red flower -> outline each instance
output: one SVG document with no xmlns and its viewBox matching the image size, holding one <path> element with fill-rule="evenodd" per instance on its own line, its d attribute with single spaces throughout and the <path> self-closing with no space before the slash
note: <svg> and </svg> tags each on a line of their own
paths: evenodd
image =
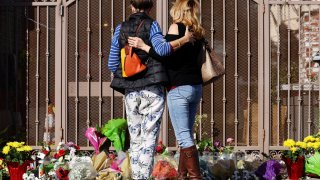
<svg viewBox="0 0 320 180">
<path fill-rule="evenodd" d="M 68 180 L 68 176 L 69 170 L 65 170 L 61 167 L 59 167 L 56 171 L 56 173 L 57 177 L 61 180 Z"/>
<path fill-rule="evenodd" d="M 60 156 L 64 156 L 65 155 L 65 151 L 66 150 L 62 149 L 58 151 L 58 153 Z"/>
<path fill-rule="evenodd" d="M 159 144 L 156 148 L 156 152 L 161 154 L 163 151 L 163 150 L 162 146 L 159 146 Z"/>
<path fill-rule="evenodd" d="M 47 156 L 49 153 L 49 151 L 45 150 L 44 149 L 43 154 L 45 154 Z"/>
<path fill-rule="evenodd" d="M 54 155 L 55 160 L 56 159 L 60 158 L 60 157 L 65 155 L 65 150 L 62 149 L 60 150 L 55 154 Z"/>
<path fill-rule="evenodd" d="M 111 153 L 109 155 L 110 160 L 111 159 L 115 159 L 116 158 L 115 154 Z"/>
<path fill-rule="evenodd" d="M 162 154 L 166 148 L 163 144 L 162 141 L 159 141 L 158 145 L 156 147 L 156 152 L 160 154 Z"/>
</svg>

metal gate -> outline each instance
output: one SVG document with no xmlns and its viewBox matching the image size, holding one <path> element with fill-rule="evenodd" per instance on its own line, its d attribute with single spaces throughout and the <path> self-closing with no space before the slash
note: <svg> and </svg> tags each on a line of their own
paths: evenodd
<svg viewBox="0 0 320 180">
<path fill-rule="evenodd" d="M 265 99 L 270 105 L 265 117 L 270 120 L 265 122 L 265 126 L 269 128 L 271 134 L 278 134 L 276 139 L 269 139 L 270 145 L 270 149 L 274 154 L 275 150 L 280 149 L 283 141 L 287 138 L 291 138 L 297 140 L 303 140 L 304 137 L 318 132 L 320 127 L 320 92 L 319 88 L 320 82 L 319 69 L 320 17 L 320 1 L 302 1 L 292 0 L 290 1 L 268 1 L 266 8 L 265 23 L 269 28 L 265 30 L 265 38 L 269 41 L 265 41 L 265 57 L 268 61 L 265 62 L 265 72 L 266 76 L 265 81 L 270 84 L 270 88 L 266 88 Z M 276 125 L 272 124 L 276 121 Z"/>
<path fill-rule="evenodd" d="M 205 139 L 218 140 L 225 144 L 227 138 L 235 138 L 235 149 L 257 152 L 267 152 L 281 149 L 283 140 L 289 137 L 299 139 L 306 135 L 316 132 L 319 126 L 320 99 L 319 90 L 320 79 L 318 65 L 310 59 L 316 59 L 317 46 L 320 41 L 319 30 L 319 1 L 310 1 L 230 0 L 201 0 L 201 21 L 206 31 L 206 38 L 223 59 L 227 73 L 210 85 L 204 87 L 203 96 L 198 110 L 196 134 L 197 139 Z M 82 146 L 82 149 L 91 149 L 84 135 L 87 127 L 103 124 L 110 119 L 125 116 L 123 96 L 108 88 L 113 75 L 107 70 L 107 61 L 114 27 L 130 15 L 129 0 L 41 0 L 43 1 L 24 2 L 16 1 L 13 6 L 1 2 L 0 7 L 4 8 L 9 6 L 24 15 L 25 38 L 26 86 L 26 109 L 27 139 L 29 144 L 36 146 L 43 140 L 45 120 L 49 103 L 54 103 L 56 108 L 55 123 L 52 134 L 56 144 L 61 141 L 73 141 Z M 155 6 L 150 15 L 157 20 L 165 33 L 171 23 L 169 11 L 174 0 L 154 0 Z M 160 138 L 172 149 L 176 149 L 176 142 L 167 110 L 163 118 Z M 313 28 L 308 29 L 308 24 L 314 24 Z"/>
</svg>

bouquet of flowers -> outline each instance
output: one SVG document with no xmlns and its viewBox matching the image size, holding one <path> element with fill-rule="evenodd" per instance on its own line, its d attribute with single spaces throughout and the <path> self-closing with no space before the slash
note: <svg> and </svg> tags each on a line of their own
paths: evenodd
<svg viewBox="0 0 320 180">
<path fill-rule="evenodd" d="M 198 150 L 199 150 L 202 155 L 201 157 L 200 155 L 200 167 L 204 174 L 205 174 L 210 177 L 220 178 L 225 179 L 223 178 L 231 177 L 235 169 L 236 169 L 235 164 L 233 152 L 233 148 L 232 144 L 234 140 L 232 138 L 228 138 L 227 140 L 227 144 L 226 146 L 222 146 L 220 142 L 216 141 L 212 144 L 211 140 L 204 140 L 197 143 Z"/>
<path fill-rule="evenodd" d="M 114 180 L 119 179 L 129 179 L 131 178 L 130 159 L 128 153 L 127 153 L 120 151 L 117 153 L 111 153 L 107 154 L 103 151 L 98 154 L 94 154 L 92 158 L 94 168 L 95 168 L 98 173 L 98 175 L 97 180 L 114 179 Z"/>
<path fill-rule="evenodd" d="M 103 135 L 102 135 L 100 131 L 101 131 L 99 127 L 94 128 L 92 127 L 91 127 L 87 129 L 85 135 L 86 137 L 94 148 L 95 149 L 95 153 L 99 155 L 100 149 L 105 142 L 106 142 L 107 138 Z"/>
<path fill-rule="evenodd" d="M 178 174 L 177 169 L 178 166 L 175 160 L 168 152 L 167 147 L 161 142 L 163 141 L 159 141 L 158 145 L 156 146 L 156 150 L 157 154 L 155 157 L 155 165 L 152 173 L 152 177 L 153 177 L 156 179 L 173 179 L 177 178 Z"/>
<path fill-rule="evenodd" d="M 82 156 L 84 157 L 74 157 L 69 163 L 69 167 L 71 170 L 69 174 L 68 173 L 68 178 L 72 180 L 93 180 L 95 179 L 97 175 L 97 171 L 94 169 L 93 164 L 91 158 L 87 156 Z"/>
<path fill-rule="evenodd" d="M 159 160 L 156 164 L 153 170 L 152 175 L 155 179 L 176 179 L 178 175 L 178 174 L 177 170 L 173 167 L 174 166 L 167 161 L 163 160 Z"/>
<path fill-rule="evenodd" d="M 72 142 L 64 143 L 62 142 L 61 141 L 57 147 L 57 151 L 53 156 L 53 160 L 51 161 L 55 162 L 54 167 L 55 172 L 57 177 L 61 180 L 66 180 L 68 179 L 68 175 L 70 170 L 69 166 L 69 162 L 74 158 L 75 158 L 79 151 L 77 151 L 81 148 Z"/>
</svg>

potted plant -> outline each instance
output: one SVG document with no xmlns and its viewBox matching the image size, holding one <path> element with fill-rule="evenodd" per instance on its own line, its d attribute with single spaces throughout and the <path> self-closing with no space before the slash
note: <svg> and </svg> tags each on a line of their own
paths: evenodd
<svg viewBox="0 0 320 180">
<path fill-rule="evenodd" d="M 305 161 L 305 157 L 304 154 L 306 150 L 307 146 L 307 143 L 305 142 L 300 142 L 302 141 L 295 142 L 295 141 L 291 139 L 286 139 L 288 140 L 284 141 L 284 147 L 286 147 L 289 149 L 283 150 L 283 154 L 282 158 L 286 165 L 289 179 L 298 179 L 304 176 L 304 170 L 305 166 L 304 165 Z"/>
<path fill-rule="evenodd" d="M 6 164 L 9 171 L 10 177 L 11 180 L 21 180 L 23 175 L 26 171 L 27 170 L 27 166 L 32 162 L 31 155 L 32 148 L 30 146 L 26 146 L 24 142 L 18 142 L 14 141 L 16 142 L 10 142 L 6 143 L 6 147 L 5 145 L 2 150 L 2 154 L 4 155 L 4 160 Z"/>
</svg>

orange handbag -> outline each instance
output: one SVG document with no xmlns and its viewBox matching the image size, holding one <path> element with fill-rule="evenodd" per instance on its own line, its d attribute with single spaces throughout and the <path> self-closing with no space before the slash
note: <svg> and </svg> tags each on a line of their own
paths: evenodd
<svg viewBox="0 0 320 180">
<path fill-rule="evenodd" d="M 133 48 L 127 45 L 125 45 L 125 46 L 121 51 L 121 56 L 122 72 L 122 76 L 125 77 L 131 77 L 147 69 L 147 66 L 141 62 L 140 58 L 139 57 L 136 53 L 133 52 Z"/>
<path fill-rule="evenodd" d="M 147 68 L 147 66 L 141 62 L 141 61 L 138 55 L 133 51 L 133 47 L 130 47 L 127 43 L 121 50 L 121 58 L 122 72 L 122 76 L 125 78 L 134 76 L 146 70 Z M 137 33 L 141 27 L 142 23 L 143 25 L 144 20 L 143 20 L 138 27 L 136 31 L 136 35 Z"/>
</svg>

